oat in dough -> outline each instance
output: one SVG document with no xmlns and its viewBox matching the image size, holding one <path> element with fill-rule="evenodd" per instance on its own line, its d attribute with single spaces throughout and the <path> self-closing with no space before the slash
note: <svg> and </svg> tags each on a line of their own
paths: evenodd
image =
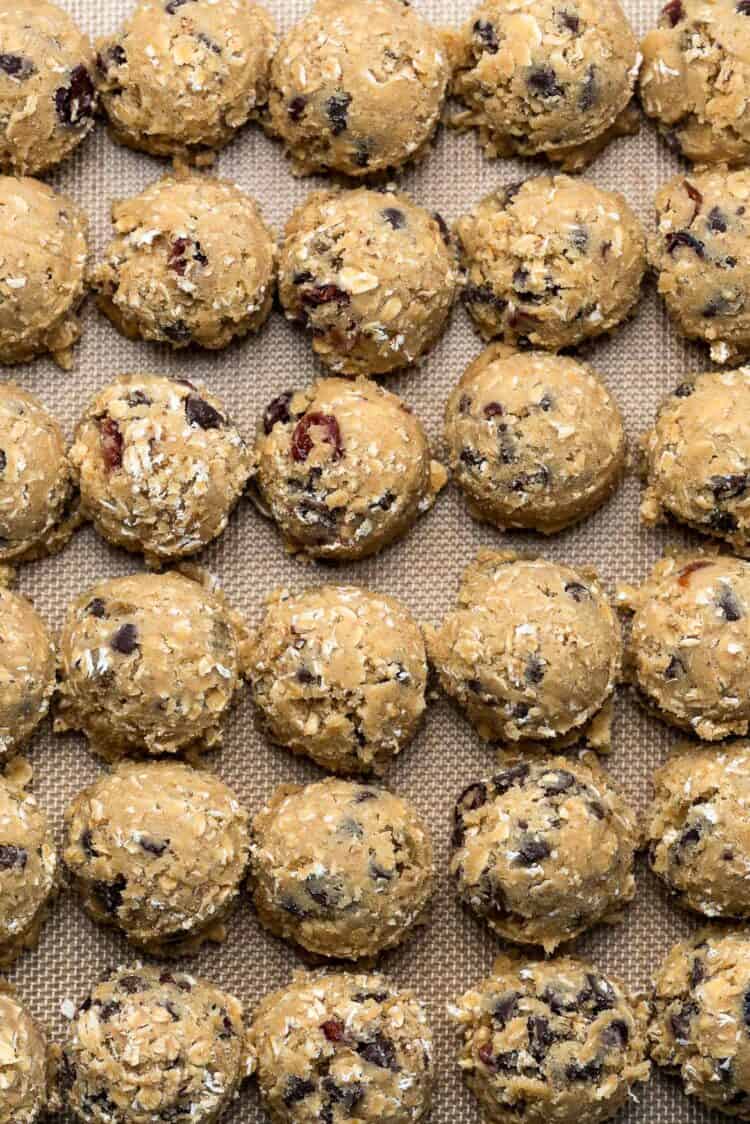
<svg viewBox="0 0 750 1124">
<path fill-rule="evenodd" d="M 0 766 L 26 744 L 39 724 L 47 714 L 55 685 L 55 649 L 46 625 L 28 600 L 4 588 L 0 588 Z"/>
<path fill-rule="evenodd" d="M 403 194 L 361 188 L 350 191 L 320 191 L 313 194 L 293 213 L 287 225 L 280 258 L 279 295 L 287 318 L 310 331 L 313 350 L 329 368 L 345 375 L 383 375 L 415 363 L 434 346 L 446 326 L 460 280 L 456 253 L 443 218 L 418 206 Z"/>
<path fill-rule="evenodd" d="M 618 620 L 596 576 L 590 570 L 578 570 L 542 559 L 519 558 L 512 554 L 482 550 L 466 571 L 459 591 L 458 608 L 448 614 L 440 627 L 426 627 L 427 650 L 444 690 L 457 701 L 482 738 L 489 740 L 563 742 L 587 736 L 592 744 L 609 745 L 608 706 L 620 673 L 621 645 Z M 585 729 L 597 717 L 594 728 Z"/>
<path fill-rule="evenodd" d="M 454 125 L 478 128 L 481 143 L 489 157 L 544 155 L 569 171 L 582 169 L 615 136 L 637 131 L 637 116 L 629 109 L 640 60 L 636 40 L 618 0 L 578 0 L 562 6 L 551 0 L 484 0 L 452 43 L 454 67 L 452 91 L 467 107 L 453 119 Z"/>
<path fill-rule="evenodd" d="M 37 1124 L 49 1104 L 48 1087 L 47 1043 L 44 1030 L 18 998 L 12 988 L 0 982 L 0 1089 L 2 1093 L 0 1100 L 0 1124 Z"/>
<path fill-rule="evenodd" d="M 318 0 L 310 13 L 290 30 L 281 43 L 271 68 L 270 129 L 282 139 L 299 175 L 330 170 L 358 178 L 396 168 L 425 152 L 438 125 L 449 76 L 449 65 L 440 34 L 402 0 Z"/>
<path fill-rule="evenodd" d="M 183 1119 L 193 1124 L 215 1124 L 231 1103 L 249 1070 L 242 1007 L 238 1000 L 204 980 L 184 972 L 136 963 L 113 971 L 90 991 L 70 1025 L 60 1061 L 60 1083 L 66 1104 L 77 1119 L 89 1124 L 154 1124 Z"/>
<path fill-rule="evenodd" d="M 214 775 L 176 762 L 124 763 L 76 796 L 66 812 L 64 859 L 87 911 L 94 920 L 119 927 L 131 942 L 158 956 L 195 952 L 205 939 L 223 939 L 223 922 L 236 904 L 249 857 L 248 815 L 230 789 Z"/>
<path fill-rule="evenodd" d="M 290 549 L 315 557 L 350 561 L 372 554 L 406 533 L 420 515 L 430 508 L 448 478 L 443 466 L 431 458 L 429 444 L 422 425 L 402 400 L 370 380 L 326 378 L 303 390 L 285 392 L 270 403 L 259 425 L 256 447 L 256 483 L 264 506 L 277 523 Z"/>
<path fill-rule="evenodd" d="M 234 339 L 259 330 L 270 314 L 273 299 L 276 244 L 255 200 L 230 183 L 194 174 L 161 178 L 137 196 L 113 204 L 112 214 L 116 235 L 90 278 L 100 309 L 125 336 L 166 343 L 177 349 L 193 344 L 212 350 L 224 348 Z"/>
<path fill-rule="evenodd" d="M 341 774 L 382 774 L 392 759 L 412 740 L 424 711 L 427 671 L 425 648 L 420 629 L 406 608 L 396 599 L 354 587 L 326 585 L 294 596 L 285 588 L 270 595 L 266 617 L 254 634 L 248 660 L 253 696 L 265 727 L 273 739 L 298 754 L 307 755 L 327 770 Z"/>
<path fill-rule="evenodd" d="M 401 943 L 412 927 L 422 921 L 434 884 L 433 850 L 427 829 L 412 806 L 387 790 L 332 778 L 306 786 L 281 785 L 254 820 L 254 840 L 251 850 L 252 897 L 260 920 L 270 931 L 322 956 L 353 960 L 375 954 Z"/>
<path fill-rule="evenodd" d="M 71 605 L 61 634 L 59 698 L 55 726 L 56 731 L 80 730 L 87 736 L 92 750 L 110 759 L 131 755 L 204 751 L 221 743 L 223 720 L 245 671 L 245 629 L 238 615 L 229 609 L 219 589 L 179 573 L 173 571 L 162 575 L 141 573 L 100 583 L 79 596 Z"/>
<path fill-rule="evenodd" d="M 121 376 L 98 394 L 79 421 L 70 454 L 81 492 L 82 509 L 105 539 L 130 551 L 143 552 L 152 565 L 194 554 L 222 533 L 251 473 L 251 457 L 245 442 L 227 415 L 223 404 L 204 389 L 156 375 L 137 374 Z"/>
<path fill-rule="evenodd" d="M 94 127 L 97 100 L 94 83 L 94 57 L 91 45 L 67 12 L 44 0 L 0 0 L 0 169 L 20 175 L 37 175 L 56 165 L 69 156 Z"/>
<path fill-rule="evenodd" d="M 157 155 L 200 161 L 226 145 L 249 119 L 256 118 L 267 101 L 270 63 L 277 44 L 273 21 L 263 6 L 243 0 L 141 0 L 118 32 L 97 42 L 97 86 L 114 138 L 127 146 Z"/>
<path fill-rule="evenodd" d="M 619 980 L 603 974 L 586 961 L 565 957 L 549 962 L 528 962 L 504 954 L 494 963 L 492 975 L 464 994 L 448 1010 L 464 1040 L 458 1062 L 467 1084 L 479 1101 L 486 1124 L 517 1124 L 519 1117 L 531 1124 L 577 1124 L 582 1119 L 595 1124 L 609 1119 L 628 1102 L 633 1086 L 648 1079 L 651 1066 L 646 1059 L 647 1002 L 640 996 L 630 997 Z"/>
<path fill-rule="evenodd" d="M 285 988 L 267 995 L 256 1009 L 248 1034 L 263 1102 L 274 1124 L 317 1124 L 322 1121 L 340 1124 L 349 1120 L 387 1124 L 415 1124 L 429 1112 L 434 1081 L 433 1036 L 422 1005 L 410 990 L 400 990 L 381 975 L 300 973 Z"/>
<path fill-rule="evenodd" d="M 501 338 L 508 344 L 524 344 L 556 352 L 612 330 L 632 313 L 639 299 L 641 283 L 646 266 L 645 237 L 639 221 L 622 195 L 565 175 L 539 177 L 497 189 L 456 222 L 456 230 L 468 279 L 462 295 L 467 309 L 483 339 Z"/>
<path fill-rule="evenodd" d="M 626 442 L 621 414 L 609 391 L 593 369 L 577 360 L 540 353 L 518 353 L 499 343 L 488 348 L 469 366 L 448 401 L 445 418 L 445 434 L 453 477 L 466 495 L 472 516 L 501 528 L 525 528 L 552 534 L 586 517 L 604 503 L 618 485 L 625 466 Z"/>
<path fill-rule="evenodd" d="M 33 796 L 0 775 L 0 965 L 6 966 L 14 962 L 24 950 L 35 947 L 57 885 L 57 855 L 53 834 L 46 815 Z"/>
</svg>

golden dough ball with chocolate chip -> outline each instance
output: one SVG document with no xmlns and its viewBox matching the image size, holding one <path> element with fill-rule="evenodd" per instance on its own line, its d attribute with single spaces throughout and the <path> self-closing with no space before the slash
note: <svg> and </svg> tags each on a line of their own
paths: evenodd
<svg viewBox="0 0 750 1124">
<path fill-rule="evenodd" d="M 7 589 L 0 587 L 0 634 L 2 641 L 0 648 L 0 765 L 24 747 L 47 714 L 55 687 L 56 662 L 55 647 L 46 624 L 27 599 Z"/>
<path fill-rule="evenodd" d="M 34 797 L 10 779 L 0 775 L 0 966 L 10 965 L 26 950 L 36 946 L 59 882 L 58 859 L 53 832 L 47 816 Z M 2 1099 L 0 1099 L 0 1116 L 2 1112 Z"/>
<path fill-rule="evenodd" d="M 47 1039 L 43 1028 L 20 1001 L 13 988 L 0 982 L 0 1054 L 3 1072 L 2 1097 L 0 1104 L 0 1124 L 37 1124 L 52 1101 Z"/>
</svg>

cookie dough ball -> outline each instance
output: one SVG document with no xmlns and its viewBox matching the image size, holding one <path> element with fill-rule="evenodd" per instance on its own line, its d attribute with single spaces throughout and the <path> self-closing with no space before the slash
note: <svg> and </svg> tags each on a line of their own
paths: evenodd
<svg viewBox="0 0 750 1124">
<path fill-rule="evenodd" d="M 35 947 L 57 884 L 57 855 L 52 832 L 47 817 L 31 794 L 0 776 L 0 965 L 9 965 L 26 949 Z"/>
<path fill-rule="evenodd" d="M 266 1109 L 276 1124 L 313 1124 L 329 1120 L 381 1121 L 385 1124 L 414 1124 L 428 1114 L 434 1081 L 433 1038 L 424 1009 L 411 991 L 398 989 L 380 975 L 297 973 L 288 986 L 265 997 L 258 1007 L 249 1031 L 250 1048 L 255 1056 L 259 1085 Z"/>
<path fill-rule="evenodd" d="M 196 553 L 222 533 L 252 470 L 250 453 L 219 399 L 188 383 L 146 373 L 122 376 L 98 394 L 79 421 L 70 456 L 78 477 L 83 509 L 105 539 L 128 550 L 142 553 L 154 564 Z"/>
<path fill-rule="evenodd" d="M 631 660 L 638 688 L 645 704 L 671 725 L 691 731 L 700 738 L 711 742 L 733 735 L 746 735 L 750 730 L 750 671 L 747 664 L 750 647 L 750 563 L 732 557 L 712 555 L 689 555 L 662 559 L 640 590 L 623 587 L 618 594 L 622 604 L 634 612 L 631 637 Z"/>
<path fill-rule="evenodd" d="M 281 785 L 255 820 L 251 860 L 253 898 L 259 918 L 270 931 L 322 956 L 353 960 L 378 953 L 401 943 L 411 928 L 422 921 L 435 882 L 432 847 L 426 827 L 411 805 L 387 790 L 329 778 L 307 786 Z"/>
<path fill-rule="evenodd" d="M 635 131 L 624 113 L 632 97 L 639 64 L 636 39 L 617 0 L 579 0 L 562 8 L 552 0 L 485 0 L 474 12 L 456 41 L 452 92 L 466 104 L 466 111 L 457 118 L 458 125 L 478 127 L 481 142 L 489 157 L 532 156 L 542 154 L 569 170 L 581 169 L 618 133 Z"/>
<path fill-rule="evenodd" d="M 292 215 L 287 225 L 280 263 L 279 294 L 287 318 L 306 327 L 311 334 L 313 350 L 331 370 L 350 375 L 383 375 L 413 364 L 432 348 L 445 328 L 460 279 L 456 255 L 442 218 L 421 208 L 404 195 L 361 188 L 353 191 L 324 191 L 313 193 Z"/>
<path fill-rule="evenodd" d="M 354 587 L 326 585 L 295 596 L 285 589 L 272 594 L 264 621 L 256 632 L 249 656 L 249 673 L 254 699 L 271 738 L 298 754 L 309 756 L 327 770 L 341 774 L 382 774 L 390 761 L 412 740 L 425 708 L 427 665 L 422 632 L 406 608 L 396 599 Z"/>
<path fill-rule="evenodd" d="M 273 21 L 262 5 L 240 0 L 142 0 L 116 35 L 97 41 L 97 85 L 114 138 L 125 145 L 159 156 L 176 156 L 192 161 L 225 146 L 250 118 L 255 118 L 267 101 L 269 69 L 276 45 Z"/>
<path fill-rule="evenodd" d="M 212 350 L 224 348 L 234 339 L 259 330 L 268 318 L 272 306 L 275 271 L 275 241 L 255 201 L 231 183 L 193 174 L 176 178 L 166 177 L 147 188 L 142 194 L 114 204 L 112 212 L 116 236 L 107 249 L 104 260 L 92 271 L 91 282 L 97 296 L 99 308 L 125 336 L 170 344 L 175 350 L 193 344 Z"/>
<path fill-rule="evenodd" d="M 112 759 L 129 754 L 159 754 L 204 750 L 222 743 L 222 722 L 244 674 L 244 628 L 238 616 L 229 609 L 220 591 L 180 573 L 138 574 L 103 582 L 82 594 L 71 605 L 60 639 L 60 696 L 55 727 L 57 731 L 81 730 L 95 752 Z"/>
<path fill-rule="evenodd" d="M 94 81 L 94 58 L 90 42 L 81 32 L 69 14 L 56 5 L 42 0 L 0 0 L 0 168 L 21 175 L 42 173 L 68 157 L 94 127 L 97 105 Z"/>
<path fill-rule="evenodd" d="M 122 765 L 77 795 L 67 810 L 64 858 L 88 913 L 95 921 L 118 926 L 131 942 L 155 954 L 194 952 L 205 939 L 223 939 L 223 921 L 236 903 L 249 858 L 248 816 L 231 790 L 215 776 L 175 762 Z"/>
<path fill-rule="evenodd" d="M 525 528 L 552 534 L 588 516 L 605 502 L 616 488 L 624 471 L 626 443 L 621 414 L 612 396 L 593 369 L 573 359 L 538 353 L 515 353 L 502 344 L 489 347 L 469 366 L 448 401 L 445 419 L 445 434 L 453 477 L 467 496 L 472 516 L 501 528 Z"/>
<path fill-rule="evenodd" d="M 528 1124 L 577 1124 L 581 1119 L 593 1124 L 608 1120 L 630 1100 L 632 1086 L 649 1078 L 650 1066 L 646 1059 L 647 1004 L 642 998 L 630 999 L 622 984 L 583 961 L 563 957 L 550 962 L 526 962 L 502 955 L 495 963 L 492 976 L 465 993 L 449 1011 L 464 1037 L 459 1063 L 469 1088 L 479 1100 L 485 1121 L 495 1124 L 517 1124 L 520 1115 Z"/>
<path fill-rule="evenodd" d="M 431 458 L 429 445 L 421 423 L 402 400 L 370 380 L 323 379 L 304 390 L 285 392 L 270 403 L 259 426 L 256 448 L 257 473 L 256 482 L 263 504 L 277 523 L 292 550 L 322 559 L 355 560 L 374 553 L 403 535 L 432 504 L 448 478 L 443 466 Z"/>
<path fill-rule="evenodd" d="M 454 851 L 450 866 L 460 899 L 504 939 L 523 944 L 541 944 L 548 953 L 599 922 L 618 920 L 624 905 L 634 897 L 633 855 L 639 839 L 636 816 L 598 767 L 558 757 L 537 761 L 509 763 L 491 778 L 470 785 L 460 796 L 455 809 Z"/>
<path fill-rule="evenodd" d="M 0 983 L 0 1084 L 2 1091 L 0 1102 L 0 1124 L 37 1124 L 48 1105 L 47 1041 L 44 1031 L 10 988 Z"/>
<path fill-rule="evenodd" d="M 629 316 L 639 300 L 641 283 L 646 265 L 645 238 L 641 225 L 623 196 L 578 179 L 562 175 L 539 177 L 502 188 L 488 196 L 455 224 L 469 280 L 462 297 L 479 333 L 487 340 L 500 336 L 508 344 L 522 344 L 557 351 L 610 331 Z"/>
<path fill-rule="evenodd" d="M 47 714 L 55 685 L 56 665 L 55 648 L 45 623 L 26 598 L 0 587 L 0 766 L 26 744 L 39 724 Z"/>
<path fill-rule="evenodd" d="M 271 129 L 282 138 L 299 175 L 331 170 L 357 177 L 396 168 L 425 151 L 438 125 L 449 76 L 449 65 L 440 34 L 402 0 L 317 0 L 313 10 L 284 37 L 272 66 L 269 104 Z"/>
<path fill-rule="evenodd" d="M 52 190 L 49 186 L 33 179 L 0 176 L 0 363 L 7 365 L 28 361 L 47 352 L 65 370 L 72 366 L 71 349 L 80 336 L 80 325 L 76 312 L 84 296 L 84 275 L 87 257 L 86 218 L 71 199 Z"/>
<path fill-rule="evenodd" d="M 232 1102 L 248 1069 L 242 1008 L 239 1001 L 204 980 L 185 973 L 139 964 L 117 969 L 93 988 L 73 1019 L 61 1054 L 60 1083 L 68 1109 L 85 1124 L 161 1124 L 165 1121 L 189 1119 L 192 1124 L 214 1124 Z"/>
<path fill-rule="evenodd" d="M 560 742 L 585 736 L 587 725 L 598 715 L 601 731 L 588 730 L 590 742 L 608 744 L 608 708 L 599 713 L 611 697 L 620 672 L 621 647 L 619 622 L 596 576 L 590 571 L 581 571 L 541 559 L 517 559 L 515 555 L 483 550 L 466 570 L 459 592 L 457 609 L 448 614 L 440 628 L 426 627 L 428 655 L 436 667 L 443 689 L 460 704 L 482 738 L 486 740 Z"/>
</svg>

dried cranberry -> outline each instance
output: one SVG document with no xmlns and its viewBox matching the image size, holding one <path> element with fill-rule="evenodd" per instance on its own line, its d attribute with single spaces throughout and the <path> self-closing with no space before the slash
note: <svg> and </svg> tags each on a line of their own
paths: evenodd
<svg viewBox="0 0 750 1124">
<path fill-rule="evenodd" d="M 168 261 L 168 266 L 180 276 L 184 276 L 190 259 L 201 265 L 208 265 L 208 259 L 202 250 L 200 242 L 183 237 L 178 237 L 171 245 Z"/>
<path fill-rule="evenodd" d="M 9 76 L 21 80 L 25 80 L 35 74 L 37 69 L 32 60 L 15 54 L 2 53 L 0 56 L 0 69 Z"/>
<path fill-rule="evenodd" d="M 494 26 L 490 22 L 482 20 L 477 20 L 473 26 L 473 34 L 480 40 L 483 49 L 492 54 L 496 54 L 499 49 L 499 43 Z"/>
<path fill-rule="evenodd" d="M 303 416 L 298 423 L 292 436 L 291 449 L 292 459 L 297 462 L 305 462 L 314 446 L 314 442 L 310 432 L 313 428 L 323 430 L 322 441 L 333 447 L 332 459 L 337 460 L 343 458 L 344 450 L 339 426 L 335 416 L 314 412 Z"/>
<path fill-rule="evenodd" d="M 327 116 L 331 127 L 331 131 L 334 136 L 338 136 L 347 129 L 348 119 L 348 112 L 352 99 L 348 93 L 335 94 L 327 100 L 325 107 Z"/>
<path fill-rule="evenodd" d="M 77 127 L 83 121 L 92 117 L 94 113 L 96 97 L 94 84 L 86 67 L 82 63 L 71 72 L 69 84 L 65 87 L 59 87 L 55 94 L 55 104 L 58 117 L 63 124 L 70 127 Z"/>
<path fill-rule="evenodd" d="M 561 96 L 564 91 L 558 80 L 555 70 L 550 66 L 538 66 L 531 69 L 526 80 L 531 91 L 541 97 L 548 98 Z"/>
<path fill-rule="evenodd" d="M 107 469 L 111 471 L 121 468 L 123 457 L 124 440 L 118 424 L 113 418 L 106 416 L 99 422 L 102 455 Z"/>
<path fill-rule="evenodd" d="M 684 8 L 681 0 L 670 0 L 663 8 L 661 13 L 670 23 L 673 28 L 684 18 Z"/>
<path fill-rule="evenodd" d="M 185 399 L 185 407 L 186 419 L 190 425 L 196 425 L 204 430 L 217 429 L 223 427 L 225 419 L 217 410 L 197 394 L 192 393 Z"/>
<path fill-rule="evenodd" d="M 349 293 L 341 289 L 337 285 L 331 283 L 322 285 L 316 285 L 301 292 L 302 303 L 307 306 L 316 307 L 334 302 L 344 305 L 348 305 L 351 299 Z"/>
<path fill-rule="evenodd" d="M 684 588 L 688 586 L 692 574 L 711 565 L 710 560 L 697 560 L 690 563 L 681 570 L 677 577 L 678 584 Z"/>
<path fill-rule="evenodd" d="M 333 1043 L 340 1042 L 344 1036 L 345 1027 L 343 1023 L 336 1019 L 328 1019 L 321 1025 L 321 1029 L 328 1041 Z"/>
<path fill-rule="evenodd" d="M 290 421 L 290 415 L 289 408 L 293 395 L 293 391 L 287 391 L 276 397 L 269 405 L 264 412 L 263 419 L 263 428 L 266 435 L 270 434 L 275 425 L 280 423 L 285 424 Z"/>
<path fill-rule="evenodd" d="M 28 859 L 28 853 L 26 849 L 18 846 L 7 844 L 0 844 L 0 870 L 8 870 L 14 868 L 25 869 Z"/>
<path fill-rule="evenodd" d="M 303 115 L 308 103 L 308 99 L 302 95 L 298 95 L 289 102 L 287 109 L 288 116 L 295 123 L 299 121 Z"/>
<path fill-rule="evenodd" d="M 498 1068 L 496 1060 L 493 1053 L 491 1043 L 485 1043 L 480 1048 L 478 1052 L 479 1058 L 486 1067 L 495 1070 Z"/>
<path fill-rule="evenodd" d="M 493 401 L 486 405 L 483 410 L 484 417 L 489 420 L 494 417 L 501 416 L 504 414 L 504 409 L 502 405 Z"/>
<path fill-rule="evenodd" d="M 127 655 L 132 654 L 139 645 L 137 627 L 131 623 L 125 623 L 112 636 L 110 642 L 112 649 L 122 654 Z"/>
<path fill-rule="evenodd" d="M 672 255 L 680 246 L 684 246 L 694 251 L 699 258 L 705 258 L 705 247 L 703 242 L 698 239 L 686 230 L 671 232 L 666 236 L 666 245 L 668 253 Z"/>
</svg>

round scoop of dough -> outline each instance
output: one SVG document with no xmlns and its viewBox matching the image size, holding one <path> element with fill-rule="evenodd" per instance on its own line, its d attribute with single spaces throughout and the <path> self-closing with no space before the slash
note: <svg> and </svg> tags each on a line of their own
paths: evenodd
<svg viewBox="0 0 750 1124">
<path fill-rule="evenodd" d="M 632 98 L 638 68 L 636 39 L 617 0 L 578 0 L 562 7 L 553 0 L 485 0 L 474 12 L 456 40 L 453 93 L 465 103 L 467 111 L 458 117 L 459 124 L 477 126 L 481 143 L 490 157 L 541 154 L 571 170 L 579 169 L 591 160 L 618 132 L 633 130 L 618 120 Z"/>
<path fill-rule="evenodd" d="M 242 647 L 245 632 L 238 616 L 229 609 L 220 592 L 177 572 L 162 574 L 137 574 L 100 583 L 79 596 L 70 607 L 60 640 L 61 679 L 56 731 L 83 730 L 95 752 L 110 758 L 137 753 L 161 754 L 212 748 L 222 742 L 221 722 L 238 688 L 244 669 Z"/>
<path fill-rule="evenodd" d="M 112 213 L 116 236 L 107 249 L 104 259 L 92 272 L 91 283 L 98 296 L 99 308 L 125 336 L 169 344 L 177 349 L 193 344 L 212 350 L 224 348 L 234 339 L 259 330 L 268 318 L 272 306 L 275 271 L 275 242 L 255 200 L 230 183 L 194 174 L 159 180 L 139 195 L 113 204 Z"/>
<path fill-rule="evenodd" d="M 583 180 L 561 175 L 539 177 L 498 189 L 457 221 L 456 228 L 469 278 L 462 299 L 483 338 L 501 337 L 509 344 L 521 343 L 556 351 L 610 331 L 630 314 L 639 300 L 642 277 L 646 268 L 645 237 L 640 223 L 622 194 L 606 191 Z"/>
<path fill-rule="evenodd" d="M 256 482 L 262 499 L 292 548 L 313 557 L 354 560 L 372 554 L 406 533 L 420 514 L 430 508 L 447 479 L 444 467 L 432 459 L 423 426 L 401 399 L 367 379 L 349 380 L 330 378 L 318 381 L 306 389 L 284 393 L 270 403 L 259 426 L 256 448 L 257 473 Z"/>
<path fill-rule="evenodd" d="M 610 699 L 619 675 L 621 651 L 619 623 L 597 578 L 589 571 L 580 571 L 541 559 L 517 559 L 514 555 L 483 550 L 466 570 L 459 592 L 458 609 L 448 614 L 440 628 L 426 628 L 428 654 L 437 669 L 443 689 L 459 703 L 483 739 L 508 741 L 574 739 L 584 734 L 586 726 Z M 606 729 L 600 735 L 608 742 Z"/>
<path fill-rule="evenodd" d="M 279 296 L 288 319 L 305 326 L 310 331 L 314 351 L 330 369 L 349 375 L 386 374 L 414 363 L 433 347 L 446 325 L 460 279 L 456 257 L 445 223 L 401 194 L 359 188 L 352 191 L 315 191 L 290 217 L 280 257 Z"/>
<path fill-rule="evenodd" d="M 248 816 L 232 791 L 217 777 L 178 763 L 124 764 L 77 795 L 66 812 L 65 864 L 72 874 L 86 910 L 94 920 L 119 927 L 132 942 L 158 955 L 196 951 L 205 938 L 223 938 L 221 923 L 235 905 L 249 858 Z"/>
<path fill-rule="evenodd" d="M 35 946 L 52 897 L 56 889 L 57 856 L 53 835 L 46 816 L 33 796 L 0 777 L 0 965 L 10 965 L 24 950 Z"/>
<path fill-rule="evenodd" d="M 84 296 L 84 274 L 87 256 L 86 218 L 69 197 L 54 192 L 49 186 L 33 179 L 0 176 L 0 364 L 16 364 L 49 352 L 60 366 L 67 369 L 72 365 L 71 348 L 80 336 L 80 325 L 76 312 Z"/>
<path fill-rule="evenodd" d="M 384 1124 L 415 1124 L 429 1112 L 434 1081 L 433 1038 L 423 1007 L 410 990 L 399 990 L 381 975 L 296 973 L 288 986 L 265 997 L 257 1008 L 249 1032 L 250 1048 L 255 1058 L 261 1094 L 272 1119 L 279 1124 L 317 1124 L 321 1121 L 380 1121 Z"/>
<path fill-rule="evenodd" d="M 48 711 L 55 684 L 55 649 L 46 625 L 28 600 L 6 589 L 0 588 L 0 731 L 0 764 L 24 746 Z"/>
<path fill-rule="evenodd" d="M 450 866 L 460 898 L 502 938 L 524 944 L 541 944 L 548 953 L 599 922 L 617 920 L 622 907 L 634 897 L 633 855 L 639 838 L 636 817 L 600 768 L 559 757 L 538 761 L 510 763 L 493 777 L 470 785 L 460 796 L 455 809 L 454 851 Z"/>
<path fill-rule="evenodd" d="M 269 68 L 276 46 L 273 21 L 263 6 L 243 0 L 141 0 L 118 33 L 97 42 L 97 85 L 115 139 L 127 146 L 157 155 L 180 156 L 190 160 L 225 146 L 248 120 L 255 117 L 267 100 Z"/>
<path fill-rule="evenodd" d="M 2 1097 L 0 1101 L 0 1124 L 37 1124 L 48 1105 L 47 1076 L 47 1041 L 43 1029 L 16 997 L 12 989 L 0 983 L 0 1069 L 2 1076 Z"/>
<path fill-rule="evenodd" d="M 260 919 L 272 932 L 322 956 L 350 959 L 374 955 L 401 942 L 413 926 L 421 921 L 434 886 L 433 848 L 426 828 L 414 809 L 405 801 L 385 790 L 333 778 L 306 786 L 281 785 L 255 819 L 252 851 L 253 899 Z"/>
<path fill-rule="evenodd" d="M 299 174 L 331 170 L 359 177 L 401 166 L 425 150 L 438 124 L 449 76 L 449 66 L 440 34 L 400 0 L 317 0 L 313 10 L 284 37 L 272 65 L 269 103 L 271 128 L 282 138 Z"/>
<path fill-rule="evenodd" d="M 296 753 L 309 756 L 325 769 L 341 774 L 382 773 L 392 758 L 412 740 L 424 711 L 427 674 L 426 654 L 421 630 L 405 607 L 398 600 L 354 587 L 326 585 L 295 596 L 285 589 L 272 594 L 264 621 L 255 634 L 249 657 L 249 676 L 256 705 L 272 738 Z"/>
<path fill-rule="evenodd" d="M 608 1120 L 628 1102 L 634 1084 L 648 1079 L 650 1067 L 646 1057 L 647 1003 L 641 998 L 631 1000 L 621 983 L 579 959 L 559 958 L 551 962 L 528 962 L 502 955 L 495 963 L 492 976 L 465 993 L 449 1011 L 464 1038 L 459 1062 L 469 1089 L 478 1097 L 487 1124 L 517 1124 L 519 1117 L 530 1124 L 578 1124 L 582 1119 L 594 1124 Z"/>
<path fill-rule="evenodd" d="M 130 551 L 143 552 L 152 563 L 193 555 L 222 533 L 247 481 L 251 465 L 250 454 L 241 435 L 228 418 L 223 403 L 200 387 L 151 374 L 123 375 L 98 394 L 79 421 L 70 457 L 78 477 L 83 510 L 107 540 Z"/>
<path fill-rule="evenodd" d="M 94 78 L 94 58 L 90 42 L 81 32 L 69 14 L 56 5 L 42 0 L 0 0 L 0 117 L 3 123 L 0 133 L 0 168 L 16 174 L 40 174 L 68 157 L 94 127 L 97 106 Z"/>
<path fill-rule="evenodd" d="M 626 444 L 621 414 L 612 396 L 593 369 L 573 359 L 538 353 L 514 353 L 503 344 L 489 347 L 469 366 L 448 401 L 444 427 L 453 476 L 466 495 L 472 515 L 502 528 L 530 528 L 550 535 L 584 518 L 598 508 L 616 488 L 624 469 Z"/>
<path fill-rule="evenodd" d="M 239 1001 L 208 982 L 186 973 L 139 964 L 117 969 L 93 988 L 71 1022 L 61 1056 L 60 1083 L 68 1109 L 85 1124 L 161 1124 L 165 1121 L 189 1119 L 192 1124 L 214 1124 L 231 1103 L 248 1069 L 242 1007 Z"/>
</svg>

